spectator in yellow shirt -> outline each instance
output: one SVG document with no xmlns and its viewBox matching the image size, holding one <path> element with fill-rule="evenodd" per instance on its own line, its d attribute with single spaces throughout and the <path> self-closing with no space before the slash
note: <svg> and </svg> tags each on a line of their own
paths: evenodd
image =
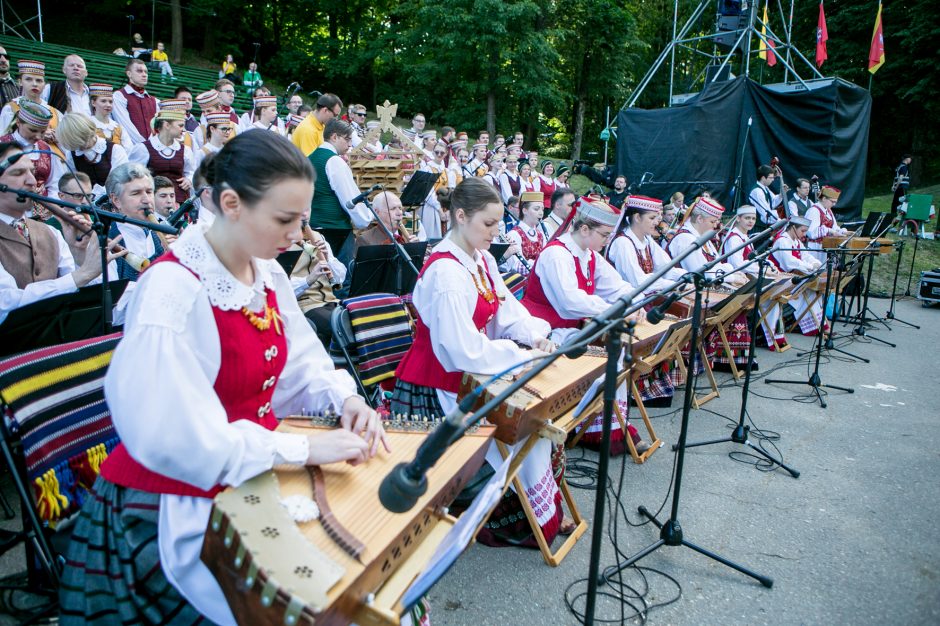
<svg viewBox="0 0 940 626">
<path fill-rule="evenodd" d="M 161 69 L 161 76 L 164 77 L 169 76 L 171 80 L 175 80 L 163 42 L 157 42 L 157 48 L 152 53 L 152 61 L 157 62 Z"/>
<path fill-rule="evenodd" d="M 302 151 L 304 155 L 308 156 L 324 142 L 323 130 L 326 123 L 340 115 L 343 108 L 343 104 L 339 97 L 331 93 L 322 94 L 317 100 L 314 111 L 301 122 L 294 131 L 291 138 L 294 144 Z"/>
<path fill-rule="evenodd" d="M 232 55 L 228 54 L 221 65 L 221 69 L 219 73 L 219 78 L 228 79 L 234 83 L 237 80 L 235 74 L 237 67 Z"/>
</svg>

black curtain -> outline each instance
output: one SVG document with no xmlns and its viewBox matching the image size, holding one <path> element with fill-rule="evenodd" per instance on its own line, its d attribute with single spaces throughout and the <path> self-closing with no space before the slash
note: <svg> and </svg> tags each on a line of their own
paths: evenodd
<svg viewBox="0 0 940 626">
<path fill-rule="evenodd" d="M 655 110 L 625 109 L 618 113 L 617 170 L 635 184 L 645 176 L 649 181 L 636 192 L 666 200 L 674 191 L 682 191 L 689 201 L 706 189 L 729 209 L 743 202 L 756 182 L 756 168 L 776 155 L 780 159 L 785 181 L 792 189 L 796 178 L 817 175 L 822 183 L 840 188 L 844 192 L 836 209 L 845 220 L 860 216 L 864 195 L 871 99 L 868 91 L 840 79 L 834 79 L 809 91 L 780 93 L 740 76 L 735 80 L 709 84 L 705 90 L 683 105 Z M 740 173 L 739 189 L 734 185 Z"/>
</svg>

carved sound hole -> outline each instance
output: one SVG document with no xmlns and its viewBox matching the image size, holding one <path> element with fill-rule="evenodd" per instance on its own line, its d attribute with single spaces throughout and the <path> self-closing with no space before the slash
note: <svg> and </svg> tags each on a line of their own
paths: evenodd
<svg viewBox="0 0 940 626">
<path fill-rule="evenodd" d="M 299 566 L 295 568 L 294 573 L 296 575 L 303 578 L 311 578 L 313 574 L 313 570 L 305 565 L 303 566 Z"/>
<path fill-rule="evenodd" d="M 271 527 L 269 526 L 262 529 L 261 533 L 264 537 L 269 538 L 276 538 L 279 536 L 279 532 L 277 528 Z"/>
<path fill-rule="evenodd" d="M 251 505 L 255 505 L 260 504 L 261 500 L 259 496 L 252 494 L 244 496 L 244 503 Z"/>
</svg>

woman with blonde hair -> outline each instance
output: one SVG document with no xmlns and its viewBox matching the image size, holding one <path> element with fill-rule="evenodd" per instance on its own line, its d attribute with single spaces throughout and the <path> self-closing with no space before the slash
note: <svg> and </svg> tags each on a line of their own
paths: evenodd
<svg viewBox="0 0 940 626">
<path fill-rule="evenodd" d="M 65 153 L 65 158 L 77 171 L 87 174 L 91 180 L 93 186 L 104 187 L 108 176 L 113 168 L 117 167 L 128 161 L 127 153 L 121 145 L 110 142 L 98 135 L 98 127 L 92 119 L 83 113 L 66 113 L 61 119 L 57 133 L 59 144 Z"/>
</svg>

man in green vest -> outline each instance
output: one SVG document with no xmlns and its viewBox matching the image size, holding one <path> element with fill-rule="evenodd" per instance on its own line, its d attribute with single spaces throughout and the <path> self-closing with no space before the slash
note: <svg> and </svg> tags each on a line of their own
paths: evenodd
<svg viewBox="0 0 940 626">
<path fill-rule="evenodd" d="M 351 124 L 335 117 L 327 122 L 324 128 L 324 141 L 308 157 L 316 172 L 314 195 L 311 206 L 310 225 L 324 237 L 332 250 L 337 251 L 336 257 L 346 264 L 351 260 L 353 237 L 353 227 L 363 228 L 371 222 L 371 214 L 363 204 L 352 202 L 361 194 L 349 166 L 343 157 L 351 147 L 353 130 Z"/>
</svg>

